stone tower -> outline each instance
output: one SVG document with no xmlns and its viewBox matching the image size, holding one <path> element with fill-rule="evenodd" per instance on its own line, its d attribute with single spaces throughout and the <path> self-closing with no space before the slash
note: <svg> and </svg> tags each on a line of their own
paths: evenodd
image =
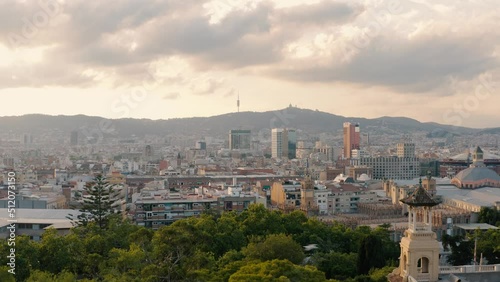
<svg viewBox="0 0 500 282">
<path fill-rule="evenodd" d="M 317 206 L 314 200 L 314 183 L 309 172 L 309 168 L 308 161 L 307 162 L 306 175 L 304 181 L 302 182 L 300 192 L 301 190 L 301 201 L 300 208 L 305 214 L 309 216 L 312 215 L 316 215 L 316 214 L 318 210 Z"/>
<path fill-rule="evenodd" d="M 430 171 L 429 171 L 426 178 L 425 177 L 422 181 L 423 188 L 428 192 L 428 194 L 432 197 L 436 196 L 436 180 L 433 178 L 432 177 Z"/>
<path fill-rule="evenodd" d="M 421 180 L 419 187 L 408 197 L 400 201 L 409 206 L 408 223 L 408 228 L 405 232 L 400 244 L 401 250 L 399 272 L 404 281 L 408 281 L 409 276 L 419 281 L 437 282 L 439 273 L 439 257 L 440 247 L 435 234 L 432 230 L 432 207 L 440 204 L 431 197 L 429 193 L 422 187 Z"/>
<path fill-rule="evenodd" d="M 473 163 L 480 162 L 482 162 L 484 157 L 484 154 L 482 150 L 478 145 L 473 153 Z"/>
</svg>

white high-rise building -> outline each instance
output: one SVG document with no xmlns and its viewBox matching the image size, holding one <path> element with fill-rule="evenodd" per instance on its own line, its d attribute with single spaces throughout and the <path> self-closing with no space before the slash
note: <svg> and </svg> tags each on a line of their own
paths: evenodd
<svg viewBox="0 0 500 282">
<path fill-rule="evenodd" d="M 279 128 L 276 128 L 272 129 L 272 157 L 275 158 L 284 158 L 288 157 L 288 137 L 287 130 L 285 129 Z"/>
</svg>

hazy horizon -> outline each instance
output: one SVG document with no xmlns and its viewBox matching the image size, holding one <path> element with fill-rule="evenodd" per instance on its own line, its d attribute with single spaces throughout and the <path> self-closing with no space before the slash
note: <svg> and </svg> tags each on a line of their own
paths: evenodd
<svg viewBox="0 0 500 282">
<path fill-rule="evenodd" d="M 93 117 L 113 120 L 124 119 L 143 119 L 155 121 L 165 121 L 173 119 L 205 118 L 209 118 L 219 116 L 234 114 L 239 114 L 236 112 L 227 112 L 213 115 L 205 116 L 198 116 L 176 117 L 164 118 L 152 119 L 154 118 L 119 117 L 115 118 L 95 115 L 77 114 L 57 114 L 55 115 L 39 113 L 30 113 L 18 115 L 0 116 L 0 118 L 20 117 L 24 116 L 35 115 L 39 115 L 55 117 L 71 117 L 80 116 Z M 278 109 L 267 111 L 240 111 L 239 113 L 255 113 L 276 112 L 278 113 L 277 118 L 280 115 L 287 115 L 287 108 Z M 325 113 L 343 117 L 348 121 L 351 119 L 364 118 L 366 117 L 352 116 L 344 116 L 333 113 L 326 112 L 314 109 L 301 108 L 293 106 L 297 109 L 301 110 L 318 111 L 322 113 Z M 378 116 L 380 117 L 368 118 L 366 119 L 392 118 L 410 118 L 403 116 Z M 483 129 L 500 128 L 500 126 L 492 127 L 478 127 L 460 126 L 462 127 L 476 129 Z M 414 120 L 422 123 L 426 123 L 426 122 L 415 119 Z M 446 123 L 441 125 L 447 125 Z"/>
</svg>

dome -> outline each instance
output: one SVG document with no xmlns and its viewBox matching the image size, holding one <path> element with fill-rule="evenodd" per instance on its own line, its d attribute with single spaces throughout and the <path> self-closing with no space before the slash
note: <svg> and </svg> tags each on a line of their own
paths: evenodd
<svg viewBox="0 0 500 282">
<path fill-rule="evenodd" d="M 495 187 L 500 187 L 500 176 L 494 171 L 484 166 L 476 166 L 472 165 L 472 166 L 466 169 L 459 172 L 452 180 L 452 184 L 460 188 L 476 188 L 488 186 Z"/>
<path fill-rule="evenodd" d="M 372 179 L 366 174 L 364 173 L 360 175 L 357 179 L 359 181 L 367 181 Z"/>
</svg>

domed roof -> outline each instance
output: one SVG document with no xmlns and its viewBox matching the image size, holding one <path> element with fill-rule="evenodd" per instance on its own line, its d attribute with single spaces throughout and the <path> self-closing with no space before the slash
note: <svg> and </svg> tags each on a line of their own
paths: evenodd
<svg viewBox="0 0 500 282">
<path fill-rule="evenodd" d="M 360 175 L 357 179 L 359 181 L 367 181 L 372 179 L 366 174 L 364 173 Z"/>
<path fill-rule="evenodd" d="M 486 167 L 482 166 L 472 166 L 468 168 L 459 172 L 455 177 L 455 179 L 459 180 L 461 182 L 470 182 L 484 180 L 489 179 L 487 180 L 499 181 L 500 183 L 500 175 L 499 175 L 494 171 Z"/>
</svg>

